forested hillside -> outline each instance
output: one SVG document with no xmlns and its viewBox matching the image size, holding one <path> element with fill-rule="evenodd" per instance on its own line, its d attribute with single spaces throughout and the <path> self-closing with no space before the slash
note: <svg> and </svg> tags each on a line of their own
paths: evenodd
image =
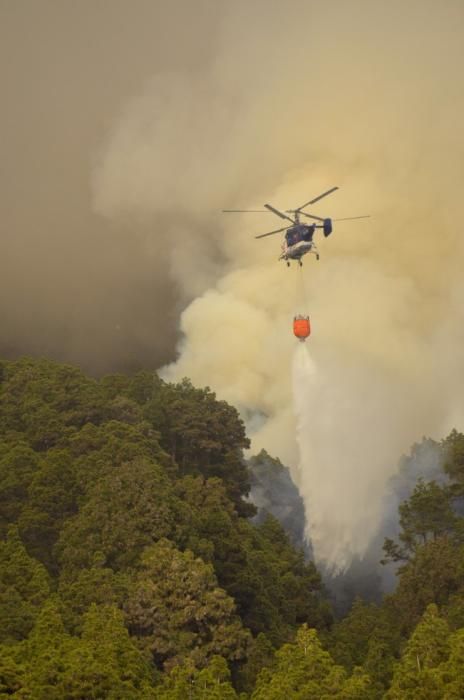
<svg viewBox="0 0 464 700">
<path fill-rule="evenodd" d="M 357 601 L 344 619 L 335 621 L 317 570 L 302 550 L 297 549 L 276 517 L 256 510 L 249 497 L 251 487 L 266 501 L 263 468 L 273 469 L 282 481 L 281 466 L 264 453 L 247 464 L 242 451 L 250 445 L 237 411 L 208 390 L 195 388 L 188 380 L 170 385 L 151 372 L 91 379 L 72 366 L 28 358 L 0 364 L 0 696 L 26 699 L 155 698 L 162 700 L 252 698 L 256 700 L 343 698 L 464 698 L 464 520 L 460 515 L 464 490 L 464 435 L 454 432 L 433 448 L 442 456 L 443 470 L 440 481 L 419 481 L 412 495 L 399 506 L 399 538 L 385 540 L 385 559 L 400 562 L 398 589 L 378 606 Z M 290 527 L 288 507 L 277 514 Z M 292 532 L 293 542 L 302 535 Z"/>
</svg>

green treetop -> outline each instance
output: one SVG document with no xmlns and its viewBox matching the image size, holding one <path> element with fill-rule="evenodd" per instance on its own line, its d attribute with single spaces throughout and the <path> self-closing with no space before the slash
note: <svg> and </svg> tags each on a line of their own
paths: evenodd
<svg viewBox="0 0 464 700">
<path fill-rule="evenodd" d="M 150 651 L 157 666 L 169 668 L 188 659 L 198 668 L 204 667 L 212 656 L 220 655 L 229 660 L 238 660 L 244 657 L 249 634 L 244 630 L 235 610 L 235 603 L 218 585 L 211 566 L 194 557 L 190 551 L 181 552 L 168 540 L 162 539 L 154 545 L 146 549 L 142 557 L 142 567 L 132 582 L 127 602 L 124 607 L 130 632 L 140 638 L 142 645 Z"/>
<path fill-rule="evenodd" d="M 443 698 L 444 689 L 443 682 L 436 668 L 449 656 L 449 641 L 450 631 L 446 621 L 439 616 L 436 605 L 430 604 L 407 643 L 400 660 L 395 669 L 391 686 L 384 698 L 391 700 L 438 700 Z"/>
<path fill-rule="evenodd" d="M 0 542 L 0 641 L 9 642 L 24 639 L 30 631 L 39 613 L 40 607 L 50 594 L 49 578 L 44 566 L 28 555 L 15 526 L 10 526 L 6 541 Z"/>
</svg>

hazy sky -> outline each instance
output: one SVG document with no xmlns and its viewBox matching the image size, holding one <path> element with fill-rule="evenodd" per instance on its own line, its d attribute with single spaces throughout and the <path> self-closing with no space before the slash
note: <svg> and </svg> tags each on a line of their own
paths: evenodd
<svg viewBox="0 0 464 700">
<path fill-rule="evenodd" d="M 370 530 L 376 530 L 383 487 L 401 452 L 425 433 L 439 438 L 462 420 L 464 315 L 462 188 L 464 170 L 463 0 L 316 0 L 209 2 L 0 0 L 1 167 L 0 344 L 1 354 L 40 353 L 79 363 L 93 372 L 172 363 L 163 374 L 174 379 L 187 375 L 241 408 L 256 448 L 263 446 L 290 465 L 310 508 L 317 500 L 321 558 L 341 561 L 364 551 Z M 317 215 L 339 217 L 370 213 L 372 219 L 337 224 L 331 238 L 320 242 L 321 261 L 306 258 L 302 273 L 278 263 L 279 236 L 256 241 L 252 235 L 280 225 L 272 215 L 221 215 L 221 208 L 262 206 L 267 201 L 282 209 L 298 205 L 336 184 L 340 190 L 313 207 Z M 293 313 L 311 313 L 313 332 L 309 345 L 315 378 L 305 410 L 296 415 L 292 393 Z M 311 446 L 301 450 L 301 433 L 311 435 Z M 340 533 L 344 533 L 345 553 L 339 554 Z M 356 518 L 362 508 L 368 511 L 362 523 Z M 300 454 L 294 436 L 298 423 Z"/>
</svg>

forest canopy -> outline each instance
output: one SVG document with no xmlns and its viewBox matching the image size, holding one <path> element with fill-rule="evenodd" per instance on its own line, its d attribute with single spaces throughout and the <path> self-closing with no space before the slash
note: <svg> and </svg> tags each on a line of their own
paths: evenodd
<svg viewBox="0 0 464 700">
<path fill-rule="evenodd" d="M 357 600 L 344 618 L 335 620 L 321 577 L 306 551 L 296 546 L 287 504 L 282 521 L 251 503 L 250 490 L 267 495 L 266 473 L 284 480 L 282 465 L 264 452 L 247 461 L 243 454 L 250 444 L 238 412 L 207 388 L 195 388 L 187 378 L 176 384 L 166 383 L 153 372 L 90 378 L 77 368 L 46 360 L 23 359 L 0 363 L 0 698 L 242 698 L 463 698 L 464 572 L 464 435 L 455 431 L 434 447 L 441 456 L 440 478 L 429 482 L 421 478 L 399 508 L 397 537 L 386 538 L 384 559 L 399 566 L 397 590 L 377 605 Z"/>
</svg>

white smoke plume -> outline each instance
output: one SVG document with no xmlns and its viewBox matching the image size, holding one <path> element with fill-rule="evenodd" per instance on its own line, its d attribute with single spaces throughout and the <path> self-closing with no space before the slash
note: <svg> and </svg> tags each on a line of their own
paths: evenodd
<svg viewBox="0 0 464 700">
<path fill-rule="evenodd" d="M 237 3 L 225 9 L 217 33 L 217 54 L 206 71 L 179 71 L 158 76 L 128 105 L 114 129 L 94 176 L 95 208 L 103 215 L 135 222 L 153 222 L 153 257 L 155 269 L 168 269 L 184 303 L 178 359 L 163 371 L 172 381 L 188 375 L 197 385 L 207 385 L 239 408 L 249 428 L 254 453 L 263 447 L 290 467 L 307 505 L 308 529 L 318 558 L 332 568 L 344 569 L 354 556 L 362 557 L 381 520 L 382 492 L 402 453 L 424 433 L 437 437 L 462 419 L 462 360 L 464 287 L 461 270 L 460 191 L 464 173 L 464 95 L 455 68 L 462 63 L 461 35 L 464 13 L 461 2 L 346 2 Z M 307 258 L 302 271 L 278 264 L 279 236 L 255 242 L 253 235 L 279 226 L 271 214 L 220 215 L 221 208 L 253 208 L 269 202 L 282 209 L 298 205 L 335 184 L 342 189 L 314 207 L 314 214 L 336 217 L 372 214 L 372 220 L 336 224 L 333 235 L 320 243 L 321 261 Z M 309 313 L 312 321 L 311 361 L 304 346 L 298 347 L 292 379 L 291 359 L 295 350 L 291 324 L 294 313 Z"/>
</svg>

